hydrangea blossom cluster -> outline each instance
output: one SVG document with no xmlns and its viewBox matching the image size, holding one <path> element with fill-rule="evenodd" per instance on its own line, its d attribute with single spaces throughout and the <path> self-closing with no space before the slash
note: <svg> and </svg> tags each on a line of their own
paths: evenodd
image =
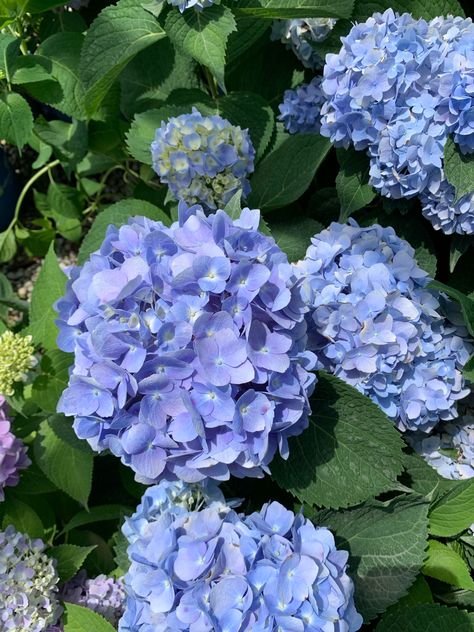
<svg viewBox="0 0 474 632">
<path fill-rule="evenodd" d="M 367 150 L 370 157 L 370 182 L 382 195 L 393 198 L 420 196 L 424 214 L 436 228 L 448 233 L 474 233 L 474 209 L 470 194 L 455 203 L 453 187 L 446 180 L 443 168 L 444 147 L 449 134 L 462 152 L 474 152 L 474 51 L 472 47 L 474 28 L 473 20 L 456 17 L 439 17 L 430 21 L 416 20 L 409 14 L 397 15 L 390 9 L 383 14 L 377 13 L 364 23 L 356 24 L 344 39 L 340 53 L 327 55 L 322 88 L 328 99 L 322 108 L 321 134 L 329 137 L 336 146 L 347 147 L 352 144 L 357 150 Z"/>
<path fill-rule="evenodd" d="M 20 470 L 27 468 L 31 463 L 27 456 L 27 452 L 26 448 L 20 439 L 16 438 L 11 431 L 11 425 L 6 413 L 6 405 L 4 397 L 0 396 L 0 501 L 4 501 L 4 488 L 8 486 L 16 486 L 19 481 L 19 474 Z"/>
<path fill-rule="evenodd" d="M 454 480 L 474 478 L 474 419 L 473 410 L 474 398 L 471 396 L 460 404 L 460 417 L 455 421 L 448 423 L 443 423 L 436 427 L 432 433 L 428 436 L 418 433 L 408 433 L 407 438 L 412 447 L 443 477 Z"/>
<path fill-rule="evenodd" d="M 163 183 L 167 184 L 174 197 L 189 204 L 201 204 L 210 209 L 222 208 L 238 190 L 242 190 L 244 197 L 250 192 L 250 186 L 247 176 L 253 172 L 255 152 L 248 131 L 233 125 L 218 115 L 204 116 L 194 107 L 191 113 L 171 118 L 158 129 L 152 147 L 153 168 Z"/>
<path fill-rule="evenodd" d="M 418 430 L 429 433 L 440 420 L 456 418 L 456 402 L 469 394 L 461 371 L 473 349 L 456 306 L 438 293 L 428 288 L 429 277 L 416 263 L 414 251 L 408 243 L 397 237 L 393 229 L 376 225 L 366 228 L 359 227 L 353 219 L 348 224 L 332 223 L 329 228 L 314 236 L 303 261 L 295 265 L 295 269 L 304 280 L 304 296 L 311 309 L 309 316 L 309 348 L 316 352 L 324 367 L 371 398 L 397 425 L 400 430 Z"/>
<path fill-rule="evenodd" d="M 321 107 L 325 100 L 321 87 L 322 77 L 316 77 L 308 84 L 303 84 L 299 86 L 294 90 L 287 90 L 284 94 L 284 101 L 279 107 L 280 113 L 279 120 L 283 122 L 288 132 L 292 134 L 297 133 L 319 133 L 321 126 L 320 115 Z"/>
<path fill-rule="evenodd" d="M 36 365 L 37 361 L 34 355 L 34 348 L 32 344 L 32 336 L 29 335 L 25 336 L 6 330 L 0 337 L 0 394 L 6 396 L 12 396 L 14 393 L 14 383 L 26 380 L 28 371 Z"/>
<path fill-rule="evenodd" d="M 62 588 L 60 592 L 60 600 L 85 607 L 101 615 L 114 626 L 117 626 L 119 620 L 123 614 L 125 602 L 125 592 L 124 583 L 122 578 L 116 580 L 112 578 L 102 575 L 92 579 L 88 579 L 86 571 L 82 570 L 72 579 L 67 582 Z"/>
<path fill-rule="evenodd" d="M 325 40 L 335 25 L 337 20 L 329 18 L 274 20 L 272 30 L 272 39 L 279 40 L 292 50 L 305 67 L 316 69 L 322 67 L 324 62 L 322 58 L 313 47 L 311 43 L 319 43 Z"/>
<path fill-rule="evenodd" d="M 59 411 L 75 417 L 75 432 L 97 450 L 109 449 L 136 472 L 137 480 L 147 483 L 178 478 L 192 483 L 208 477 L 220 480 L 235 476 L 261 476 L 277 450 L 285 457 L 288 453 L 287 438 L 301 433 L 307 425 L 314 356 L 306 351 L 306 310 L 292 266 L 273 239 L 259 232 L 260 211 L 245 209 L 236 221 L 220 210 L 207 218 L 201 207 L 180 205 L 179 220 L 170 227 L 144 218 L 133 218 L 122 228 L 109 227 L 103 246 L 82 268 L 71 269 L 66 296 L 58 302 L 60 336 L 57 342 L 62 350 L 76 353 L 71 380 L 59 403 Z"/>
<path fill-rule="evenodd" d="M 200 630 L 247 632 L 254 630 L 324 630 L 354 632 L 362 626 L 362 618 L 356 611 L 353 599 L 353 585 L 346 572 L 348 552 L 336 550 L 334 539 L 329 530 L 316 527 L 301 514 L 297 515 L 275 502 L 264 505 L 260 511 L 248 516 L 237 513 L 221 502 L 212 502 L 199 510 L 189 511 L 181 505 L 164 509 L 147 518 L 140 509 L 138 521 L 141 525 L 140 535 L 130 539 L 128 551 L 131 563 L 126 579 L 128 598 L 126 610 L 119 627 L 120 632 L 151 632 L 157 629 L 196 632 Z M 161 494 L 153 488 L 145 494 L 144 503 L 151 501 L 150 494 Z M 123 530 L 128 537 L 130 528 Z"/>
<path fill-rule="evenodd" d="M 48 626 L 56 621 L 60 610 L 57 598 L 57 590 L 58 576 L 53 561 L 44 554 L 45 544 L 40 540 L 32 540 L 27 536 L 16 531 L 14 527 L 10 526 L 0 533 L 0 629 L 4 632 L 43 632 Z"/>
</svg>

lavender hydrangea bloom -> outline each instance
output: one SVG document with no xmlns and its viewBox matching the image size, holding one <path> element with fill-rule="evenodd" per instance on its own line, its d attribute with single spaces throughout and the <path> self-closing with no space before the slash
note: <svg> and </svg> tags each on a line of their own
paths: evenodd
<svg viewBox="0 0 474 632">
<path fill-rule="evenodd" d="M 444 148 L 450 133 L 462 152 L 472 152 L 474 148 L 474 56 L 472 49 L 474 26 L 472 20 L 458 17 L 436 18 L 430 21 L 416 20 L 409 14 L 397 15 L 390 9 L 382 14 L 376 13 L 364 23 L 355 25 L 347 36 L 342 39 L 343 46 L 338 54 L 327 56 L 322 87 L 326 100 L 321 109 L 321 134 L 328 136 L 336 146 L 367 150 L 371 161 L 370 182 L 382 195 L 393 198 L 420 196 L 425 214 L 436 228 L 447 232 L 470 233 L 474 231 L 474 209 L 471 195 L 465 196 L 461 202 L 455 203 L 443 170 Z"/>
<path fill-rule="evenodd" d="M 285 90 L 283 103 L 279 105 L 280 114 L 278 118 L 284 123 L 285 127 L 289 133 L 319 133 L 321 125 L 320 120 L 320 114 L 321 106 L 324 101 L 324 96 L 321 89 L 321 77 L 316 77 L 308 84 L 303 84 L 299 86 L 294 90 Z"/>
<path fill-rule="evenodd" d="M 456 306 L 438 293 L 428 288 L 429 276 L 415 264 L 414 251 L 408 243 L 397 237 L 393 229 L 375 225 L 362 229 L 352 219 L 348 225 L 335 223 L 314 237 L 304 260 L 293 267 L 304 280 L 305 299 L 311 308 L 309 316 L 309 348 L 316 351 L 322 366 L 370 397 L 397 425 L 400 430 L 417 430 L 428 432 L 441 420 L 456 418 L 456 402 L 468 394 L 461 371 L 473 349 Z"/>
<path fill-rule="evenodd" d="M 56 621 L 60 611 L 57 595 L 58 576 L 56 572 L 54 562 L 44 554 L 45 544 L 40 540 L 32 540 L 27 536 L 16 531 L 14 527 L 10 526 L 0 533 L 0 629 L 4 632 L 43 632 L 48 626 Z"/>
<path fill-rule="evenodd" d="M 20 470 L 27 468 L 31 463 L 28 457 L 26 448 L 20 439 L 16 438 L 11 431 L 11 425 L 6 414 L 6 405 L 5 400 L 0 394 L 0 501 L 4 501 L 4 488 L 8 486 L 16 486 L 19 481 L 19 474 Z"/>
<path fill-rule="evenodd" d="M 131 563 L 126 579 L 128 598 L 126 610 L 119 626 L 120 632 L 151 632 L 158 629 L 191 631 L 204 630 L 247 632 L 254 630 L 343 630 L 354 632 L 362 626 L 362 618 L 356 611 L 353 599 L 353 585 L 346 572 L 348 553 L 336 549 L 332 534 L 326 528 L 317 528 L 301 514 L 295 515 L 276 502 L 265 505 L 261 511 L 248 516 L 236 513 L 222 502 L 212 502 L 202 509 L 191 511 L 181 506 L 169 506 L 144 521 L 140 510 L 141 535 L 130 540 L 128 551 Z"/>
<path fill-rule="evenodd" d="M 313 69 L 319 68 L 323 65 L 324 61 L 312 46 L 311 42 L 318 43 L 324 41 L 334 27 L 337 20 L 330 18 L 309 18 L 303 19 L 274 20 L 272 30 L 272 40 L 279 40 L 292 50 L 304 66 Z"/>
<path fill-rule="evenodd" d="M 232 125 L 226 120 L 217 115 L 205 117 L 194 107 L 191 113 L 171 118 L 158 129 L 151 149 L 154 169 L 162 182 L 168 185 L 175 198 L 190 204 L 201 204 L 212 210 L 223 207 L 238 190 L 242 190 L 244 197 L 250 192 L 250 186 L 247 176 L 253 172 L 255 152 L 248 131 Z"/>
<path fill-rule="evenodd" d="M 75 353 L 75 362 L 69 385 L 60 399 L 59 411 L 75 416 L 74 429 L 97 451 L 109 449 L 136 472 L 137 480 L 148 483 L 164 479 L 194 482 L 209 477 L 220 480 L 235 476 L 261 476 L 277 451 L 287 457 L 289 436 L 300 434 L 307 425 L 314 356 L 306 351 L 305 306 L 301 298 L 300 287 L 286 256 L 273 240 L 258 231 L 260 212 L 244 209 L 239 219 L 231 220 L 223 210 L 207 217 L 201 207 L 180 205 L 180 220 L 167 229 L 162 223 L 136 217 L 120 228 L 109 227 L 103 246 L 82 268 L 71 269 L 66 296 L 58 302 L 59 348 Z"/>
<path fill-rule="evenodd" d="M 116 580 L 112 578 L 102 575 L 92 579 L 88 578 L 86 573 L 83 569 L 72 579 L 67 582 L 62 588 L 60 592 L 60 596 L 61 600 L 88 608 L 102 616 L 113 625 L 116 626 L 124 611 L 125 597 L 124 583 L 122 578 Z"/>
</svg>

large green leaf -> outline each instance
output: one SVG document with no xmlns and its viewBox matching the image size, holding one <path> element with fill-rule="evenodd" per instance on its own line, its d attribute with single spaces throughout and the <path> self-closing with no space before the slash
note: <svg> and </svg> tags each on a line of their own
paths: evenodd
<svg viewBox="0 0 474 632">
<path fill-rule="evenodd" d="M 285 461 L 280 458 L 274 460 L 271 467 L 273 476 L 279 485 L 290 492 L 303 502 L 322 506 L 338 508 L 354 505 L 397 486 L 396 479 L 403 469 L 403 443 L 398 432 L 377 405 L 353 388 L 334 376 L 320 372 L 314 395 L 311 399 L 312 413 L 309 426 L 302 435 L 289 439 L 289 458 Z"/>
<path fill-rule="evenodd" d="M 71 173 L 77 165 L 85 156 L 88 148 L 88 131 L 85 122 L 75 120 L 71 123 L 59 120 L 47 121 L 41 118 L 35 122 L 34 132 L 42 142 L 52 147 L 56 155 L 61 161 L 62 166 L 67 173 Z"/>
<path fill-rule="evenodd" d="M 473 337 L 474 335 L 474 300 L 468 297 L 458 290 L 442 283 L 438 281 L 433 281 L 429 284 L 432 289 L 437 290 L 446 294 L 451 298 L 457 301 L 460 306 L 466 326 Z"/>
<path fill-rule="evenodd" d="M 455 201 L 459 200 L 463 196 L 474 191 L 474 157 L 470 154 L 463 154 L 451 138 L 447 138 L 444 154 L 444 169 L 447 180 L 454 186 L 456 192 Z"/>
<path fill-rule="evenodd" d="M 115 5 L 106 7 L 92 24 L 87 32 L 82 50 L 79 68 L 79 74 L 85 87 L 85 107 L 89 115 L 94 113 L 121 72 L 133 57 L 166 35 L 156 19 L 142 7 L 143 2 L 139 0 L 121 0 Z"/>
<path fill-rule="evenodd" d="M 32 538 L 42 538 L 44 534 L 44 530 L 42 522 L 38 515 L 30 505 L 16 498 L 8 498 L 4 504 L 3 509 L 3 518 L 2 525 L 4 529 L 9 525 L 13 525 L 17 531 L 28 534 Z"/>
<path fill-rule="evenodd" d="M 155 206 L 143 200 L 139 200 L 130 199 L 118 202 L 108 207 L 100 212 L 82 243 L 79 253 L 79 263 L 84 263 L 90 255 L 90 254 L 99 249 L 102 243 L 109 225 L 120 226 L 126 223 L 130 217 L 137 216 L 144 216 L 157 221 L 161 221 L 167 225 L 170 225 L 170 218 L 162 211 Z"/>
<path fill-rule="evenodd" d="M 430 533 L 437 536 L 448 537 L 454 536 L 466 530 L 470 525 L 474 523 L 474 479 L 466 481 L 461 481 L 456 484 L 451 491 L 444 495 L 432 508 L 429 515 L 430 521 Z"/>
<path fill-rule="evenodd" d="M 130 509 L 122 505 L 101 505 L 92 507 L 88 511 L 84 510 L 78 513 L 70 519 L 64 527 L 63 532 L 67 532 L 82 526 L 95 523 L 114 520 L 115 521 L 130 513 Z"/>
<path fill-rule="evenodd" d="M 33 384 L 32 393 L 32 397 L 34 401 L 41 409 L 47 413 L 56 413 L 57 403 L 63 391 L 67 387 L 69 372 L 69 368 L 73 362 L 72 354 L 67 354 L 57 349 L 53 349 L 42 356 L 40 367 L 40 371 Z"/>
<path fill-rule="evenodd" d="M 87 505 L 92 483 L 93 455 L 86 442 L 77 439 L 71 427 L 71 422 L 60 414 L 46 420 L 41 423 L 34 445 L 34 450 L 37 463 L 46 476 L 60 489 L 85 506 Z"/>
<path fill-rule="evenodd" d="M 474 613 L 469 613 L 454 608 L 450 608 L 436 604 L 420 604 L 395 613 L 386 614 L 376 628 L 376 632 L 474 632 Z"/>
<path fill-rule="evenodd" d="M 31 300 L 30 313 L 30 324 L 27 331 L 32 335 L 35 342 L 40 344 L 47 350 L 51 350 L 56 348 L 56 341 L 58 329 L 54 321 L 58 317 L 53 307 L 54 302 L 64 294 L 66 282 L 66 277 L 60 268 L 54 249 L 54 244 L 51 245 L 45 259 L 39 276 L 34 286 Z"/>
<path fill-rule="evenodd" d="M 230 9 L 222 5 L 214 5 L 209 7 L 204 11 L 186 11 L 182 13 L 178 11 L 170 11 L 166 19 L 165 28 L 167 34 L 175 46 L 211 71 L 220 85 L 224 86 L 224 76 L 226 45 L 230 33 L 236 30 L 236 24 L 234 16 Z"/>
<path fill-rule="evenodd" d="M 331 147 L 329 140 L 315 134 L 299 134 L 295 135 L 285 135 L 284 140 L 260 162 L 251 180 L 252 191 L 248 201 L 252 207 L 267 210 L 284 207 L 299 198 L 308 188 L 315 174 Z"/>
<path fill-rule="evenodd" d="M 369 159 L 364 152 L 349 149 L 351 150 L 338 150 L 337 154 L 340 166 L 340 170 L 336 178 L 336 187 L 341 206 L 340 222 L 345 222 L 352 213 L 368 205 L 374 198 L 376 193 L 369 183 Z"/>
<path fill-rule="evenodd" d="M 282 221 L 268 222 L 271 234 L 274 238 L 279 246 L 287 255 L 290 262 L 296 262 L 304 257 L 312 236 L 321 231 L 323 228 L 322 224 L 309 217 L 290 217 Z"/>
<path fill-rule="evenodd" d="M 101 616 L 95 612 L 87 608 L 72 604 L 66 602 L 65 606 L 66 614 L 66 621 L 64 627 L 64 632 L 116 632 L 113 626 Z"/>
<path fill-rule="evenodd" d="M 70 579 L 81 569 L 84 562 L 90 553 L 94 550 L 95 546 L 83 547 L 71 544 L 63 544 L 49 548 L 47 552 L 49 556 L 57 561 L 57 572 L 62 583 Z"/>
<path fill-rule="evenodd" d="M 372 501 L 351 510 L 335 512 L 323 512 L 315 518 L 319 524 L 329 527 L 335 534 L 338 547 L 349 551 L 349 573 L 354 580 L 356 606 L 366 621 L 371 619 L 404 596 L 412 585 L 424 562 L 428 527 L 427 521 L 428 503 L 418 498 L 400 497 L 385 503 Z"/>
<path fill-rule="evenodd" d="M 235 5 L 235 10 L 237 14 L 257 16 L 267 18 L 300 18 L 323 17 L 350 18 L 353 10 L 354 0 L 298 0 L 296 3 L 295 0 L 238 0 Z"/>
<path fill-rule="evenodd" d="M 401 14 L 406 12 L 410 13 L 416 18 L 432 19 L 439 16 L 455 15 L 464 16 L 464 12 L 458 0 L 355 0 L 353 16 L 353 20 L 358 22 L 364 21 L 375 12 L 382 12 L 390 8 Z"/>
<path fill-rule="evenodd" d="M 0 95 L 0 137 L 10 143 L 15 145 L 20 149 L 26 144 L 33 130 L 33 117 L 31 109 L 26 100 L 19 94 L 12 92 L 8 92 Z"/>
<path fill-rule="evenodd" d="M 474 590 L 474 581 L 470 573 L 469 567 L 460 555 L 454 550 L 445 544 L 435 540 L 430 540 L 428 550 L 428 556 L 423 567 L 423 573 L 428 576 L 449 584 L 457 588 Z"/>
</svg>

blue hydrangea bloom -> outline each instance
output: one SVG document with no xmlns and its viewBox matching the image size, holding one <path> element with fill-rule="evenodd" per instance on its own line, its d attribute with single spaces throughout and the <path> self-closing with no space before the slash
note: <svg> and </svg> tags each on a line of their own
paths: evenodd
<svg viewBox="0 0 474 632">
<path fill-rule="evenodd" d="M 45 544 L 40 540 L 31 540 L 27 535 L 17 532 L 13 526 L 8 526 L 5 531 L 0 531 L 0 629 L 4 632 L 43 632 L 48 626 L 56 621 L 60 613 L 60 608 L 57 596 L 57 585 L 59 580 L 56 570 L 54 561 L 44 554 Z"/>
<path fill-rule="evenodd" d="M 279 105 L 280 114 L 278 118 L 284 123 L 286 130 L 290 133 L 319 133 L 321 125 L 320 118 L 320 114 L 321 106 L 324 101 L 324 96 L 321 89 L 322 77 L 316 77 L 308 84 L 303 84 L 299 86 L 294 90 L 285 90 L 283 103 Z"/>
<path fill-rule="evenodd" d="M 330 18 L 307 18 L 304 19 L 274 20 L 272 30 L 272 40 L 279 40 L 292 50 L 305 67 L 315 69 L 320 68 L 325 62 L 313 47 L 310 42 L 319 43 L 325 40 L 333 28 L 337 20 Z"/>
<path fill-rule="evenodd" d="M 354 146 L 358 150 L 366 150 L 371 158 L 370 182 L 382 195 L 393 198 L 420 196 L 427 216 L 435 227 L 447 232 L 471 233 L 474 229 L 474 209 L 470 195 L 456 205 L 447 193 L 449 187 L 443 169 L 444 146 L 450 133 L 462 152 L 472 152 L 474 147 L 474 53 L 472 46 L 474 27 L 472 20 L 458 17 L 437 18 L 430 21 L 416 20 L 409 14 L 397 15 L 390 9 L 382 14 L 376 13 L 364 23 L 356 24 L 342 41 L 341 52 L 327 56 L 322 87 L 326 100 L 321 109 L 321 133 L 329 138 L 338 147 Z"/>
<path fill-rule="evenodd" d="M 187 510 L 182 507 L 165 509 L 143 525 L 140 537 L 131 539 L 128 550 L 131 565 L 126 577 L 128 599 L 125 613 L 119 624 L 119 632 L 154 632 L 158 629 L 195 632 L 209 630 L 224 632 L 333 631 L 355 632 L 362 626 L 362 618 L 356 611 L 353 598 L 353 584 L 346 571 L 348 558 L 347 552 L 337 550 L 329 529 L 316 527 L 301 514 L 296 515 L 276 502 L 266 504 L 260 511 L 248 516 L 238 514 L 222 502 L 213 502 L 198 510 Z"/>
<path fill-rule="evenodd" d="M 309 348 L 316 352 L 323 367 L 370 397 L 396 424 L 400 430 L 417 430 L 428 432 L 441 420 L 456 418 L 456 402 L 469 394 L 461 371 L 474 348 L 463 326 L 458 307 L 438 293 L 428 288 L 429 277 L 416 263 L 414 251 L 408 243 L 397 237 L 393 229 L 375 225 L 363 229 L 352 220 L 347 224 L 332 223 L 329 228 L 314 236 L 305 258 L 293 267 L 304 280 L 304 297 L 311 309 L 308 315 Z"/>
<path fill-rule="evenodd" d="M 163 183 L 167 184 L 174 197 L 189 204 L 201 204 L 210 209 L 222 208 L 239 189 L 245 198 L 250 191 L 250 184 L 247 177 L 254 169 L 255 152 L 248 131 L 232 125 L 228 121 L 217 115 L 205 117 L 194 107 L 191 113 L 171 118 L 158 129 L 152 147 L 153 168 Z"/>
<path fill-rule="evenodd" d="M 287 438 L 301 433 L 308 424 L 308 398 L 314 379 L 314 356 L 306 351 L 305 306 L 301 298 L 300 285 L 287 258 L 273 239 L 259 232 L 260 211 L 244 209 L 239 219 L 233 220 L 221 209 L 207 218 L 201 207 L 180 205 L 179 220 L 170 227 L 138 216 L 120 228 L 110 226 L 102 246 L 82 268 L 71 269 L 66 296 L 58 302 L 59 347 L 76 355 L 69 385 L 60 399 L 58 411 L 75 417 L 74 427 L 79 438 L 87 439 L 94 450 L 110 450 L 135 471 L 138 480 L 149 483 L 165 478 L 195 482 L 205 478 L 226 479 L 230 476 L 261 476 L 278 450 L 285 457 L 288 453 Z"/>
</svg>

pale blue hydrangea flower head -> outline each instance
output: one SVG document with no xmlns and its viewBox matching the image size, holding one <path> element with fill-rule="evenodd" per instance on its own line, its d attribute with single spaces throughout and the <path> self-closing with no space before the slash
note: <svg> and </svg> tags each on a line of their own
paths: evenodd
<svg viewBox="0 0 474 632">
<path fill-rule="evenodd" d="M 324 96 L 321 89 L 321 77 L 314 77 L 309 84 L 303 84 L 299 86 L 294 90 L 285 90 L 283 103 L 279 105 L 280 114 L 278 118 L 283 122 L 287 131 L 292 134 L 297 133 L 319 133 L 321 125 L 320 118 L 320 114 L 321 106 L 324 101 Z"/>
<path fill-rule="evenodd" d="M 4 501 L 4 488 L 18 485 L 21 470 L 27 468 L 31 463 L 27 455 L 27 450 L 22 441 L 16 437 L 11 431 L 11 424 L 7 416 L 6 403 L 4 398 L 0 394 L 0 501 Z"/>
<path fill-rule="evenodd" d="M 204 116 L 194 107 L 192 113 L 170 118 L 158 128 L 151 149 L 154 169 L 162 182 L 167 184 L 174 197 L 189 204 L 201 204 L 210 209 L 223 208 L 237 191 L 241 190 L 245 198 L 250 191 L 249 174 L 253 173 L 255 152 L 248 131 L 232 124 L 218 115 Z"/>
<path fill-rule="evenodd" d="M 55 567 L 55 563 L 44 554 L 45 546 L 41 540 L 32 540 L 27 536 L 16 531 L 12 525 L 0 532 L 0 627 L 3 632 L 43 632 L 48 626 L 56 621 L 60 611 L 59 603 L 57 599 L 57 584 L 59 580 Z"/>
<path fill-rule="evenodd" d="M 366 150 L 371 158 L 370 182 L 382 195 L 396 199 L 421 196 L 424 213 L 436 228 L 447 232 L 470 233 L 474 230 L 474 209 L 470 195 L 455 203 L 443 171 L 445 143 L 450 134 L 463 153 L 474 151 L 474 53 L 472 46 L 474 27 L 472 20 L 449 16 L 431 20 L 415 19 L 409 14 L 397 15 L 390 9 L 382 14 L 376 13 L 364 23 L 356 24 L 342 41 L 340 53 L 327 55 L 322 89 L 327 99 L 321 109 L 321 133 L 329 138 L 338 147 L 354 146 L 356 150 Z"/>
<path fill-rule="evenodd" d="M 124 582 L 122 578 L 116 579 L 104 575 L 100 575 L 94 578 L 88 578 L 86 571 L 82 570 L 73 578 L 67 582 L 60 590 L 60 600 L 85 607 L 101 615 L 114 626 L 117 626 L 119 620 L 123 614 L 125 602 L 125 593 Z"/>
<path fill-rule="evenodd" d="M 207 217 L 201 207 L 180 205 L 179 220 L 170 227 L 144 218 L 131 218 L 125 227 L 109 227 L 103 245 L 81 268 L 71 269 L 66 296 L 58 302 L 59 348 L 76 354 L 69 385 L 60 399 L 58 410 L 75 417 L 74 427 L 79 437 L 87 440 L 96 451 L 109 449 L 136 472 L 137 479 L 148 484 L 163 479 L 196 482 L 208 477 L 223 480 L 231 476 L 262 476 L 276 452 L 288 455 L 288 438 L 301 433 L 307 427 L 309 410 L 308 397 L 314 381 L 314 356 L 306 350 L 306 321 L 300 285 L 286 256 L 272 238 L 259 232 L 260 211 L 244 209 L 239 219 L 232 220 L 223 210 Z"/>
<path fill-rule="evenodd" d="M 455 480 L 464 480 L 474 477 L 474 418 L 473 411 L 474 399 L 471 395 L 459 405 L 460 417 L 452 422 L 440 423 L 428 437 L 422 433 L 407 433 L 407 439 L 411 446 L 444 478 Z"/>
<path fill-rule="evenodd" d="M 205 630 L 241 632 L 295 630 L 342 630 L 353 632 L 361 628 L 362 618 L 356 611 L 353 599 L 353 584 L 346 572 L 348 552 L 336 550 L 334 539 L 329 530 L 316 527 L 301 514 L 296 515 L 275 501 L 264 506 L 262 510 L 249 516 L 238 514 L 223 502 L 215 501 L 194 510 L 170 507 L 153 516 L 137 539 L 133 539 L 128 549 L 131 565 L 126 577 L 128 597 L 126 610 L 119 627 L 120 632 L 152 632 L 158 629 L 195 632 Z"/>
<path fill-rule="evenodd" d="M 316 69 L 322 67 L 324 61 L 314 48 L 311 43 L 319 43 L 325 40 L 333 28 L 337 20 L 330 18 L 308 18 L 304 19 L 274 20 L 272 30 L 272 40 L 279 40 L 292 50 L 305 67 Z"/>
<path fill-rule="evenodd" d="M 397 237 L 393 229 L 374 225 L 364 229 L 351 219 L 348 224 L 332 223 L 329 228 L 314 236 L 305 258 L 293 267 L 304 281 L 304 296 L 310 308 L 308 316 L 309 348 L 316 352 L 323 367 L 367 395 L 384 410 L 402 431 L 409 430 L 431 431 L 438 422 L 457 417 L 456 402 L 469 394 L 461 370 L 471 355 L 473 347 L 456 306 L 439 293 L 428 288 L 429 277 L 416 263 L 414 251 L 407 242 Z"/>
</svg>

